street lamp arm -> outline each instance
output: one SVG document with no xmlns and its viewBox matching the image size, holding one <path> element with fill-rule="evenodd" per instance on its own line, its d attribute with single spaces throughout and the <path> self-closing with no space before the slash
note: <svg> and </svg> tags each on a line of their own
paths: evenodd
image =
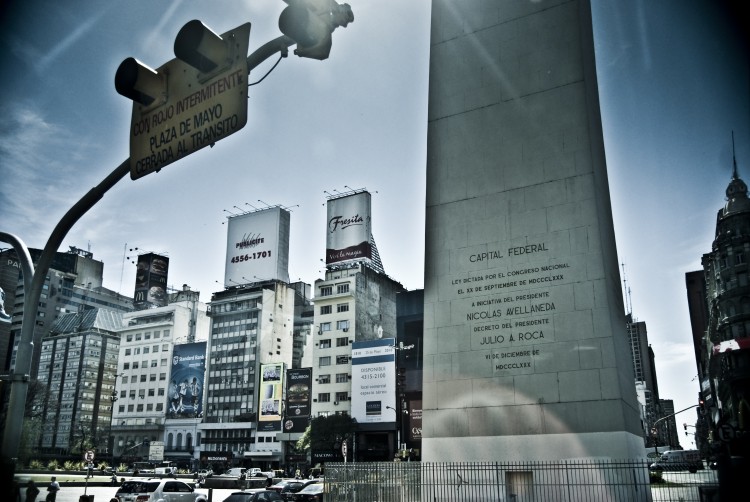
<svg viewBox="0 0 750 502">
<path fill-rule="evenodd" d="M 666 419 L 688 410 L 694 408 L 698 407 L 700 405 L 693 405 L 681 410 L 674 413 L 661 418 L 657 420 L 653 423 L 653 427 L 654 427 L 660 422 Z"/>
<path fill-rule="evenodd" d="M 249 73 L 261 63 L 270 57 L 279 52 L 285 57 L 288 53 L 288 47 L 297 43 L 294 40 L 288 36 L 282 35 L 268 42 L 254 51 L 252 54 L 247 57 L 248 73 Z"/>
</svg>

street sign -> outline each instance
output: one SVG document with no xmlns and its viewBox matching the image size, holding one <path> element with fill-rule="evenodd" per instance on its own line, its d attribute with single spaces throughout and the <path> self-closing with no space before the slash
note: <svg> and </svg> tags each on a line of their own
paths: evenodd
<svg viewBox="0 0 750 502">
<path fill-rule="evenodd" d="M 92 462 L 95 458 L 95 452 L 92 450 L 88 450 L 84 452 L 83 459 L 83 460 L 87 462 Z"/>
<path fill-rule="evenodd" d="M 247 55 L 249 41 L 250 23 L 246 23 L 220 36 L 228 44 L 230 56 L 224 65 L 205 74 L 177 57 L 157 69 L 156 73 L 166 77 L 166 94 L 147 105 L 134 101 L 133 105 L 130 132 L 130 161 L 131 178 L 135 180 L 150 173 L 159 171 L 163 167 L 203 148 L 209 146 L 243 128 L 247 121 L 247 78 L 248 74 Z"/>
<path fill-rule="evenodd" d="M 164 442 L 160 441 L 151 441 L 149 445 L 149 461 L 156 461 L 160 462 L 164 460 Z"/>
</svg>

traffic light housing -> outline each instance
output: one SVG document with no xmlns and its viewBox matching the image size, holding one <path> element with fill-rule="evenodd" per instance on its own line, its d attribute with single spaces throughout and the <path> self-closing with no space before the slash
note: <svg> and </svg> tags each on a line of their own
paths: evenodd
<svg viewBox="0 0 750 502">
<path fill-rule="evenodd" d="M 403 387 L 405 385 L 406 381 L 406 368 L 400 367 L 398 369 L 397 379 L 397 383 L 399 387 Z"/>
<path fill-rule="evenodd" d="M 294 52 L 298 56 L 321 60 L 327 59 L 331 50 L 332 42 L 331 34 L 339 26 L 345 27 L 354 20 L 353 12 L 348 4 L 339 4 L 334 0 L 285 0 L 288 5 L 282 12 L 278 22 L 280 31 L 285 35 L 294 40 L 297 46 Z"/>
</svg>

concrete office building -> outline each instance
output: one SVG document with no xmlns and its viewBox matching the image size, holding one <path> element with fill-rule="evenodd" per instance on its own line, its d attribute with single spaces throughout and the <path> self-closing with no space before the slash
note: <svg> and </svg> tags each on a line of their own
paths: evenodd
<svg viewBox="0 0 750 502">
<path fill-rule="evenodd" d="M 89 308 L 105 308 L 122 312 L 133 311 L 133 299 L 103 287 L 103 262 L 94 259 L 93 253 L 71 246 L 69 251 L 56 253 L 45 281 L 40 299 L 34 333 L 34 351 L 30 375 L 35 378 L 37 373 L 42 340 L 50 331 L 51 326 L 59 316 L 69 313 L 77 313 Z M 5 371 L 15 366 L 15 351 L 23 317 L 23 303 L 24 299 L 23 282 L 20 275 L 21 268 L 14 250 L 3 251 L 0 263 L 0 277 L 4 281 L 1 285 L 6 293 L 6 312 L 13 315 L 11 325 L 0 323 L 0 343 L 6 343 Z M 40 258 L 41 250 L 31 248 L 29 252 L 34 263 Z M 7 330 L 6 336 L 3 330 Z"/>
<path fill-rule="evenodd" d="M 43 455 L 80 457 L 82 451 L 93 449 L 99 457 L 109 457 L 110 429 L 120 339 L 118 333 L 122 320 L 122 313 L 104 308 L 93 308 L 80 313 L 61 314 L 51 327 L 50 332 L 41 342 L 38 381 L 49 390 L 42 398 L 37 397 L 37 402 L 42 404 L 42 419 L 40 424 L 27 423 L 25 427 L 38 426 L 38 438 L 38 452 Z"/>
<path fill-rule="evenodd" d="M 281 430 L 281 419 L 264 422 L 260 412 L 262 372 L 262 366 L 268 364 L 287 368 L 291 366 L 300 348 L 305 331 L 302 327 L 310 319 L 303 306 L 309 303 L 309 285 L 302 283 L 288 284 L 277 279 L 228 288 L 213 294 L 210 306 L 210 335 L 208 340 L 206 390 L 204 417 L 200 430 L 202 435 L 200 452 L 202 462 L 221 469 L 231 465 L 257 466 L 264 468 L 278 467 L 284 455 L 277 436 Z"/>
</svg>

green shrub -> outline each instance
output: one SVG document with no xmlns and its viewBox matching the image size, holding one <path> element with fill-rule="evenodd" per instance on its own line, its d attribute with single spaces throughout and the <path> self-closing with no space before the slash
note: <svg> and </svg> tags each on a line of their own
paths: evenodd
<svg viewBox="0 0 750 502">
<path fill-rule="evenodd" d="M 69 461 L 65 461 L 63 465 L 63 469 L 67 471 L 79 470 L 77 466 L 78 464 L 77 462 Z"/>
<path fill-rule="evenodd" d="M 48 461 L 47 468 L 50 470 L 54 471 L 59 469 L 59 464 L 58 460 L 55 459 Z"/>
<path fill-rule="evenodd" d="M 31 460 L 29 464 L 29 468 L 31 469 L 38 470 L 44 469 L 44 463 L 38 460 Z"/>
</svg>

